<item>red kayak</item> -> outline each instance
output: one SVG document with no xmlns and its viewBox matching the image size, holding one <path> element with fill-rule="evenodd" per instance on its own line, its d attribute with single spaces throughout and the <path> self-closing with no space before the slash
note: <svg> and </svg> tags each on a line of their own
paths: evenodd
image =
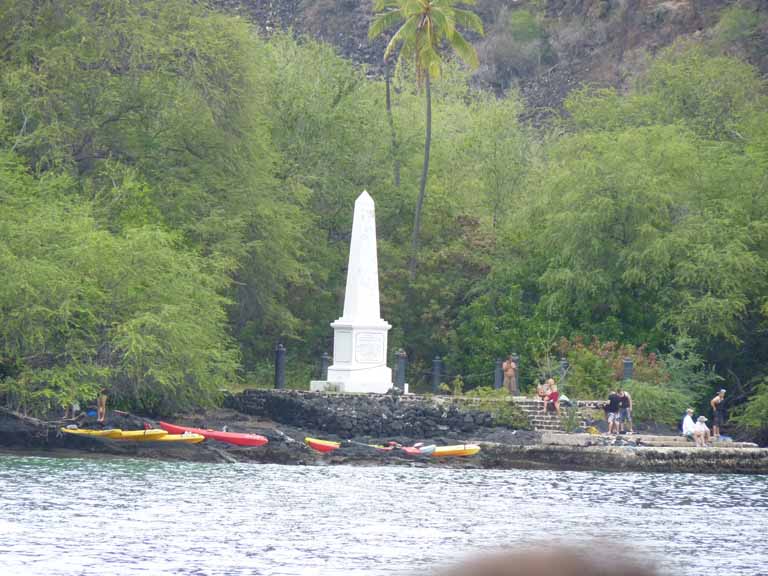
<svg viewBox="0 0 768 576">
<path fill-rule="evenodd" d="M 180 426 L 162 422 L 158 423 L 161 428 L 172 434 L 181 434 L 188 432 L 202 435 L 207 439 L 211 439 L 231 444 L 242 446 L 262 446 L 268 442 L 267 438 L 260 435 L 243 433 L 227 432 L 183 426 Z"/>
</svg>

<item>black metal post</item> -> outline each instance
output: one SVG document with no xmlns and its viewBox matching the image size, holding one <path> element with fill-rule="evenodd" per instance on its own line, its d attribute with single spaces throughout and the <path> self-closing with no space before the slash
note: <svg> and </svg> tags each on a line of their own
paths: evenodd
<svg viewBox="0 0 768 576">
<path fill-rule="evenodd" d="M 432 389 L 433 393 L 438 393 L 442 377 L 442 360 L 440 356 L 436 356 L 433 360 L 432 373 Z"/>
<path fill-rule="evenodd" d="M 274 384 L 276 389 L 285 389 L 285 376 L 286 354 L 286 349 L 280 342 L 275 349 L 275 382 Z"/>
<path fill-rule="evenodd" d="M 633 360 L 626 356 L 623 360 L 623 380 L 632 380 L 633 376 Z"/>
<path fill-rule="evenodd" d="M 406 376 L 407 362 L 407 353 L 401 349 L 396 352 L 396 371 L 395 386 L 402 392 L 404 388 Z"/>
<path fill-rule="evenodd" d="M 519 355 L 512 353 L 512 359 L 516 366 L 514 377 L 513 386 L 513 395 L 518 396 L 520 392 L 519 382 L 520 368 L 520 364 Z"/>
<path fill-rule="evenodd" d="M 498 358 L 495 363 L 494 384 L 494 389 L 499 389 L 503 386 L 503 381 L 502 360 Z"/>
<path fill-rule="evenodd" d="M 321 362 L 320 381 L 327 381 L 328 370 L 330 363 L 330 359 L 331 359 L 330 355 L 326 352 L 324 352 L 321 357 Z"/>
</svg>

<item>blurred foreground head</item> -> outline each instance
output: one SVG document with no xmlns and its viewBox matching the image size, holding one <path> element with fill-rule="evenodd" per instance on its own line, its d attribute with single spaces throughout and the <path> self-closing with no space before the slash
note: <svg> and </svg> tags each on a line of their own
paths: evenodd
<svg viewBox="0 0 768 576">
<path fill-rule="evenodd" d="M 446 570 L 438 572 L 438 576 L 656 576 L 657 572 L 650 567 L 641 565 L 634 560 L 615 554 L 615 544 L 610 554 L 605 551 L 585 550 L 565 547 L 560 549 L 539 549 L 516 552 L 502 552 L 474 558 Z"/>
</svg>

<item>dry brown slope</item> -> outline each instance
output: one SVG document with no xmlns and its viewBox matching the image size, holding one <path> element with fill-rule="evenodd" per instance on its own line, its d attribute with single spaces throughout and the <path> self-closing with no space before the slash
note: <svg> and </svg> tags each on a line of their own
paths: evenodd
<svg viewBox="0 0 768 576">
<path fill-rule="evenodd" d="M 749 60 L 768 73 L 768 3 L 763 0 L 479 0 L 475 9 L 481 15 L 486 31 L 485 37 L 473 39 L 479 50 L 482 65 L 474 77 L 477 83 L 500 93 L 512 86 L 518 87 L 532 109 L 558 109 L 567 93 L 584 83 L 626 89 L 658 52 L 680 39 L 711 41 L 723 35 L 718 23 L 726 10 L 740 9 L 748 16 L 753 13 L 758 24 L 743 34 L 731 31 L 722 45 L 723 51 Z M 250 19 L 266 34 L 282 29 L 291 29 L 297 34 L 304 34 L 334 45 L 342 56 L 366 65 L 373 74 L 380 73 L 384 39 L 372 43 L 366 38 L 373 7 L 370 0 L 213 0 L 214 6 Z M 526 23 L 524 11 L 531 16 L 532 37 L 520 38 L 520 22 Z"/>
</svg>

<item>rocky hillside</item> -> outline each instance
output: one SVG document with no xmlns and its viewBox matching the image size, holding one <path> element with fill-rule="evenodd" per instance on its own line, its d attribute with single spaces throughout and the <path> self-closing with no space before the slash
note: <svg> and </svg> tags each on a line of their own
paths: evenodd
<svg viewBox="0 0 768 576">
<path fill-rule="evenodd" d="M 575 87 L 587 83 L 624 89 L 644 70 L 653 55 L 678 40 L 706 42 L 716 50 L 743 57 L 768 73 L 768 3 L 764 0 L 478 0 L 475 10 L 481 15 L 487 33 L 481 38 L 472 38 L 480 54 L 481 66 L 474 76 L 478 84 L 500 93 L 516 86 L 525 97 L 531 110 L 545 111 L 559 108 L 566 94 Z M 369 42 L 367 32 L 372 12 L 372 0 L 212 0 L 218 8 L 251 19 L 266 35 L 282 29 L 291 29 L 296 34 L 305 34 L 334 45 L 342 55 L 366 66 L 372 75 L 380 73 L 385 40 Z"/>
</svg>

